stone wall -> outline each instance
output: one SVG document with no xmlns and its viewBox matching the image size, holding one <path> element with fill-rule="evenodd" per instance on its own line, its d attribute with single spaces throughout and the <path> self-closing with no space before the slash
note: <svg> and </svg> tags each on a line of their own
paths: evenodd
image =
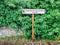
<svg viewBox="0 0 60 45">
<path fill-rule="evenodd" d="M 1 27 L 0 30 L 0 37 L 10 36 L 21 35 L 24 33 L 20 30 L 19 33 L 16 33 L 12 28 L 8 27 Z"/>
</svg>

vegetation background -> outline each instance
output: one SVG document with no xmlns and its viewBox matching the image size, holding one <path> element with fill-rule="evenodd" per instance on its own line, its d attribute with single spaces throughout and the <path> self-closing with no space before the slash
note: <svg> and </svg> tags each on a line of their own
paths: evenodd
<svg viewBox="0 0 60 45">
<path fill-rule="evenodd" d="M 60 38 L 60 0 L 0 0 L 0 27 L 4 27 L 8 26 L 12 28 L 17 32 L 18 32 L 18 31 L 21 27 L 24 33 L 25 38 L 30 39 L 31 39 L 31 35 L 32 27 L 31 23 L 32 25 L 31 19 L 31 15 L 23 15 L 22 13 L 22 9 L 45 9 L 46 10 L 46 14 L 43 14 L 35 15 L 35 19 L 34 26 L 35 30 L 34 28 L 35 36 L 35 40 L 45 39 L 48 40 L 59 40 Z"/>
</svg>

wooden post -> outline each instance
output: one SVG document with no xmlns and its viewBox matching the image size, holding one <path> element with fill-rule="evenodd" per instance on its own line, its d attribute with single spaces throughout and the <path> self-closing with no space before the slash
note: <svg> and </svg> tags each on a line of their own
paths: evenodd
<svg viewBox="0 0 60 45">
<path fill-rule="evenodd" d="M 32 14 L 32 42 L 34 42 L 34 14 Z"/>
</svg>

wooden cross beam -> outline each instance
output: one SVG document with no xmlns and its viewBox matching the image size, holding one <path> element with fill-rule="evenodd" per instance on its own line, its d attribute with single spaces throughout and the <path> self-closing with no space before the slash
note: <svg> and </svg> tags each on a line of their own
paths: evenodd
<svg viewBox="0 0 60 45">
<path fill-rule="evenodd" d="M 32 14 L 32 42 L 34 42 L 34 14 L 45 14 L 46 10 L 45 12 L 45 9 L 23 9 L 22 12 L 22 14 Z"/>
</svg>

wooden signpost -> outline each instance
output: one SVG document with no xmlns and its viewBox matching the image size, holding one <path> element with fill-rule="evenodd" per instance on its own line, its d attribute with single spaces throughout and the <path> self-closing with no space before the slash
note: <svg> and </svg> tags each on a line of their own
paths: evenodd
<svg viewBox="0 0 60 45">
<path fill-rule="evenodd" d="M 45 12 L 45 9 L 23 9 L 22 12 L 22 14 L 32 14 L 32 42 L 34 42 L 34 14 L 45 14 L 46 10 Z"/>
</svg>

